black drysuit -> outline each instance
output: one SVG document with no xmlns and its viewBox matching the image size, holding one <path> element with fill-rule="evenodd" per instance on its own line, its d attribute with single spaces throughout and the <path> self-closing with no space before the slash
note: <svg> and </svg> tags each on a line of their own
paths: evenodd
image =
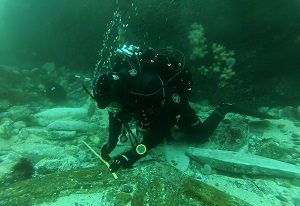
<svg viewBox="0 0 300 206">
<path fill-rule="evenodd" d="M 163 141 L 164 138 L 170 135 L 170 130 L 176 125 L 187 135 L 194 139 L 196 141 L 203 142 L 207 140 L 209 136 L 213 133 L 225 115 L 222 111 L 217 109 L 202 123 L 195 112 L 191 107 L 188 100 L 188 92 L 179 88 L 176 82 L 169 84 L 162 88 L 162 80 L 160 76 L 151 72 L 143 72 L 137 75 L 132 75 L 132 72 L 128 68 L 118 69 L 120 70 L 116 74 L 119 78 L 119 91 L 117 101 L 123 105 L 122 111 L 116 114 L 109 113 L 109 138 L 107 143 L 102 148 L 101 152 L 108 154 L 115 148 L 122 129 L 122 122 L 128 123 L 127 122 L 134 118 L 139 126 L 147 128 L 147 132 L 141 143 L 145 145 L 148 151 L 156 146 Z M 144 155 L 138 155 L 134 147 L 129 151 L 124 153 L 131 163 L 132 164 Z"/>
</svg>

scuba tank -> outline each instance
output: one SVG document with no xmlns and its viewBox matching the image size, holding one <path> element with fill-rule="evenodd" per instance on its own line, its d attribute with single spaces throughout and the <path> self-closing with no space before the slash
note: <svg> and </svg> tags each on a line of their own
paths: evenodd
<svg viewBox="0 0 300 206">
<path fill-rule="evenodd" d="M 191 75 L 190 71 L 185 68 L 185 57 L 181 51 L 171 48 L 166 48 L 155 50 L 151 48 L 147 48 L 143 50 L 139 47 L 132 45 L 124 45 L 116 50 L 118 60 L 120 61 L 116 64 L 114 72 L 115 70 L 117 73 L 120 68 L 128 67 L 128 71 L 131 76 L 138 76 L 143 72 L 147 72 L 152 73 L 159 76 L 162 80 L 162 84 L 159 88 L 152 92 L 148 93 L 140 93 L 133 91 L 130 93 L 140 96 L 151 96 L 156 94 L 167 87 L 175 87 L 180 93 L 184 93 L 188 94 L 191 92 L 192 82 Z"/>
</svg>

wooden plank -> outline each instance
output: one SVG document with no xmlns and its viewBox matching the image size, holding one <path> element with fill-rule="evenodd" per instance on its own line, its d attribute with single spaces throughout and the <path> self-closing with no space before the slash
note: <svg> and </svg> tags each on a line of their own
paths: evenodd
<svg viewBox="0 0 300 206">
<path fill-rule="evenodd" d="M 186 150 L 186 154 L 192 159 L 198 162 L 209 164 L 212 167 L 219 170 L 229 172 L 243 174 L 261 175 L 265 175 L 277 177 L 292 178 L 300 178 L 300 167 L 287 163 L 272 159 L 250 154 L 222 150 L 202 149 L 190 147 Z"/>
</svg>

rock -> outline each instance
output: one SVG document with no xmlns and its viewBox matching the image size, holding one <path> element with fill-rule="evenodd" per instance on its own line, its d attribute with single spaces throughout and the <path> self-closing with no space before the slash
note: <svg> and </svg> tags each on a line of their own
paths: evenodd
<svg viewBox="0 0 300 206">
<path fill-rule="evenodd" d="M 177 144 L 172 145 L 164 144 L 163 149 L 167 162 L 171 165 L 183 172 L 187 170 L 189 165 L 190 159 L 185 155 L 185 151 L 187 147 L 188 146 Z"/>
<path fill-rule="evenodd" d="M 49 62 L 45 63 L 42 67 L 42 69 L 46 70 L 48 73 L 54 72 L 56 68 L 56 66 L 54 62 Z"/>
<path fill-rule="evenodd" d="M 279 119 L 281 115 L 281 109 L 277 108 L 261 107 L 258 110 L 261 112 L 266 114 L 270 116 L 271 117 L 273 117 L 270 119 Z"/>
<path fill-rule="evenodd" d="M 271 122 L 268 120 L 252 120 L 248 122 L 249 128 L 250 128 L 250 132 L 255 134 L 258 135 L 262 135 L 266 130 L 272 126 Z"/>
<path fill-rule="evenodd" d="M 245 206 L 250 205 L 245 202 L 235 197 L 229 195 L 211 186 L 183 175 L 180 171 L 168 165 L 156 162 L 137 164 L 133 169 L 121 170 L 117 172 L 119 179 L 114 180 L 108 169 L 104 166 L 60 172 L 28 180 L 21 181 L 11 185 L 0 185 L 0 205 L 45 205 L 49 206 L 62 205 L 87 205 L 91 206 L 102 205 L 130 205 L 134 206 L 147 205 L 161 205 L 168 206 L 191 205 L 236 206 L 234 205 Z M 123 185 L 128 185 L 128 189 L 120 188 Z"/>
<path fill-rule="evenodd" d="M 29 118 L 32 114 L 31 115 L 31 110 L 30 110 L 25 106 L 14 106 L 10 108 L 9 108 L 8 112 L 6 114 L 7 117 L 14 121 L 24 120 L 25 119 Z"/>
<path fill-rule="evenodd" d="M 284 107 L 281 111 L 281 118 L 285 119 L 294 120 L 298 120 L 300 119 L 299 112 L 296 110 L 298 109 L 290 106 L 286 106 L 288 107 Z"/>
<path fill-rule="evenodd" d="M 89 132 L 94 130 L 98 127 L 95 124 L 89 123 L 83 121 L 77 120 L 58 120 L 49 124 L 47 127 L 50 130 L 68 131 L 74 131 Z"/>
<path fill-rule="evenodd" d="M 13 122 L 11 121 L 7 120 L 3 122 L 0 126 L 0 138 L 5 139 L 10 139 L 12 135 L 13 127 Z"/>
<path fill-rule="evenodd" d="M 294 149 L 290 146 L 283 143 L 278 142 L 271 138 L 265 138 L 267 139 L 262 139 L 256 146 L 255 154 L 259 156 L 262 156 L 267 158 L 274 159 L 285 162 L 290 162 L 291 159 L 293 159 L 289 157 L 292 152 L 290 152 Z"/>
<path fill-rule="evenodd" d="M 291 137 L 295 140 L 299 140 L 300 142 L 300 131 L 293 131 Z"/>
<path fill-rule="evenodd" d="M 101 136 L 103 135 L 99 134 L 95 134 L 93 135 L 92 135 L 88 137 L 90 141 L 96 145 L 102 145 L 103 143 L 101 141 Z"/>
<path fill-rule="evenodd" d="M 71 156 L 68 156 L 61 159 L 52 159 L 46 158 L 41 160 L 35 165 L 35 169 L 38 174 L 44 174 L 53 173 L 59 171 L 66 171 L 72 169 L 78 168 L 80 167 L 80 163 L 75 157 Z"/>
<path fill-rule="evenodd" d="M 227 151 L 220 150 L 202 149 L 194 148 L 190 147 L 186 152 L 189 157 L 198 162 L 210 164 L 210 166 L 216 169 L 228 172 L 236 173 L 240 174 L 263 175 L 278 177 L 291 178 L 300 178 L 300 167 L 290 164 L 267 158 L 259 156 L 242 153 Z"/>
<path fill-rule="evenodd" d="M 29 135 L 34 135 L 40 137 L 44 139 L 48 139 L 50 137 L 50 133 L 46 130 L 43 128 L 31 127 L 28 127 L 21 129 L 18 135 L 20 138 L 21 139 L 29 139 L 27 138 L 31 136 Z"/>
<path fill-rule="evenodd" d="M 52 109 L 48 109 L 44 111 L 38 113 L 33 116 L 37 119 L 38 124 L 42 126 L 47 126 L 52 122 L 56 120 L 69 119 L 82 119 L 87 117 L 88 115 L 88 109 L 86 108 L 54 108 Z"/>
<path fill-rule="evenodd" d="M 29 102 L 35 102 L 39 99 L 36 97 L 38 97 L 37 93 L 33 89 L 37 82 L 36 81 L 31 83 L 30 82 L 30 77 L 23 74 L 22 73 L 22 68 L 15 67 L 1 66 L 0 67 L 0 89 L 1 99 L 3 99 L 7 98 L 7 99 L 11 105 L 21 104 L 25 104 Z M 4 104 L 4 108 L 6 107 Z"/>
<path fill-rule="evenodd" d="M 247 123 L 252 127 L 258 129 L 264 130 L 270 127 L 271 125 L 270 121 L 268 120 L 251 120 Z"/>
<path fill-rule="evenodd" d="M 22 129 L 21 129 L 18 135 L 21 139 L 26 139 L 31 136 L 29 135 L 34 135 L 40 137 L 44 138 L 42 139 L 58 140 L 62 140 L 73 139 L 76 135 L 76 131 L 48 131 L 48 130 L 44 128 L 32 127 L 27 127 Z"/>
<path fill-rule="evenodd" d="M 250 137 L 249 135 L 248 144 L 248 151 L 252 153 L 256 153 L 257 148 L 259 144 L 262 140 L 261 137 L 255 135 L 251 135 Z"/>
<path fill-rule="evenodd" d="M 77 132 L 75 131 L 50 131 L 50 135 L 49 139 L 54 140 L 65 140 L 74 139 L 75 135 L 76 137 Z"/>
<path fill-rule="evenodd" d="M 294 124 L 296 127 L 300 127 L 300 121 L 296 122 L 294 122 Z M 299 114 L 300 116 L 300 113 Z"/>
<path fill-rule="evenodd" d="M 21 155 L 19 155 L 16 153 L 8 153 L 10 154 L 1 155 L 0 158 L 0 179 L 4 178 L 3 177 L 8 175 L 11 171 L 13 166 L 21 159 Z"/>
<path fill-rule="evenodd" d="M 5 99 L 1 99 L 0 102 L 0 112 L 6 111 L 10 106 L 11 105 L 9 101 Z"/>
<path fill-rule="evenodd" d="M 17 121 L 16 123 L 15 121 L 13 125 L 14 129 L 18 130 L 22 130 L 21 129 L 26 127 L 26 123 L 23 121 Z"/>
<path fill-rule="evenodd" d="M 210 165 L 209 164 L 205 164 L 201 170 L 202 174 L 207 175 L 211 175 L 212 173 L 212 169 Z"/>
<path fill-rule="evenodd" d="M 229 124 L 225 124 L 221 127 L 219 128 L 219 132 L 212 138 L 211 138 L 213 142 L 220 146 L 220 148 L 228 150 L 237 151 L 238 151 L 246 145 L 248 140 L 248 125 L 242 121 L 236 120 L 236 122 L 230 122 Z"/>
<path fill-rule="evenodd" d="M 17 153 L 27 158 L 32 160 L 33 162 L 37 162 L 42 159 L 47 157 L 48 158 L 55 158 L 66 155 L 65 148 L 57 146 L 47 144 L 29 143 L 24 143 L 26 144 L 21 144 L 12 146 L 12 150 Z"/>
</svg>

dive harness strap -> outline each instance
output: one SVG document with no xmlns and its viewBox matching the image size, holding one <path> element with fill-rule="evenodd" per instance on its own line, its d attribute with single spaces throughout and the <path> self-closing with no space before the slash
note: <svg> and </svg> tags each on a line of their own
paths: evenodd
<svg viewBox="0 0 300 206">
<path fill-rule="evenodd" d="M 83 85 L 82 83 L 82 86 L 86 93 L 93 99 L 95 99 L 95 98 L 87 88 L 84 83 Z"/>
<path fill-rule="evenodd" d="M 130 128 L 127 123 L 123 122 L 124 127 L 129 133 L 130 134 L 129 137 L 132 147 L 136 149 L 135 150 L 137 154 L 142 156 L 143 154 L 144 156 L 147 151 L 147 147 L 143 144 L 141 143 L 139 144 L 136 136 L 135 136 Z M 134 143 L 132 139 L 132 137 L 134 139 Z"/>
</svg>

